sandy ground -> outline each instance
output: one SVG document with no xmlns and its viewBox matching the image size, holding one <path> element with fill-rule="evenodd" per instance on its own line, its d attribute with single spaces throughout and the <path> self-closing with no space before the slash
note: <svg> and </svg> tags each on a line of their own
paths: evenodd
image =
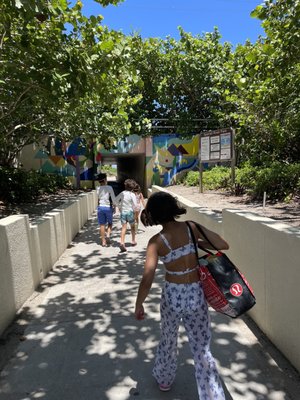
<svg viewBox="0 0 300 400">
<path fill-rule="evenodd" d="M 35 202 L 29 203 L 13 204 L 0 201 L 0 219 L 11 215 L 22 214 L 28 214 L 30 221 L 34 220 L 36 218 L 41 216 L 64 203 L 77 197 L 79 194 L 84 192 L 84 190 L 79 190 L 63 189 L 53 194 L 44 194 L 38 197 Z"/>
<path fill-rule="evenodd" d="M 182 185 L 168 186 L 168 188 L 172 193 L 180 195 L 188 199 L 201 206 L 220 214 L 224 208 L 241 209 L 256 213 L 288 224 L 292 226 L 300 228 L 300 204 L 299 199 L 288 204 L 284 203 L 270 203 L 267 199 L 265 209 L 262 202 L 252 202 L 245 196 L 235 196 L 219 191 L 205 191 L 205 193 L 199 193 L 198 187 L 190 187 Z M 62 190 L 55 194 L 42 195 L 35 203 L 25 203 L 17 205 L 0 203 L 0 218 L 15 214 L 28 214 L 31 221 L 39 217 L 71 199 L 75 198 L 84 191 L 68 190 Z"/>
<path fill-rule="evenodd" d="M 198 187 L 190 187 L 182 185 L 168 186 L 168 188 L 172 193 L 177 194 L 186 198 L 201 206 L 218 213 L 221 213 L 223 208 L 237 209 L 241 209 L 245 210 L 286 223 L 292 226 L 300 228 L 300 204 L 299 199 L 288 204 L 286 203 L 271 203 L 266 198 L 266 204 L 264 208 L 262 202 L 253 202 L 246 196 L 235 196 L 219 191 L 205 191 L 204 193 L 200 193 Z"/>
</svg>

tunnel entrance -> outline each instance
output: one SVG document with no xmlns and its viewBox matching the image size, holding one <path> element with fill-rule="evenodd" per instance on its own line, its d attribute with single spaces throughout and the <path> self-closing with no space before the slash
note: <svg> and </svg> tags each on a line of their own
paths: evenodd
<svg viewBox="0 0 300 400">
<path fill-rule="evenodd" d="M 117 169 L 117 176 L 115 181 L 110 181 L 109 183 L 113 188 L 116 194 L 120 193 L 124 188 L 124 181 L 129 178 L 134 179 L 141 187 L 142 192 L 145 197 L 147 195 L 147 191 L 145 179 L 145 154 L 104 154 L 102 160 L 102 165 L 116 165 Z"/>
</svg>

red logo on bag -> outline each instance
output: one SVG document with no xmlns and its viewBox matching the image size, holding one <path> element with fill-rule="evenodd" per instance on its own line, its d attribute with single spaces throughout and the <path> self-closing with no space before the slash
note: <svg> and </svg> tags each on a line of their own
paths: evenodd
<svg viewBox="0 0 300 400">
<path fill-rule="evenodd" d="M 203 281 L 207 278 L 207 274 L 205 273 L 203 268 L 200 268 L 199 275 L 200 273 L 200 280 Z"/>
<path fill-rule="evenodd" d="M 239 283 L 234 283 L 236 284 L 232 284 L 230 288 L 230 292 L 233 296 L 237 297 L 241 296 L 243 292 L 243 288 L 242 287 Z"/>
</svg>

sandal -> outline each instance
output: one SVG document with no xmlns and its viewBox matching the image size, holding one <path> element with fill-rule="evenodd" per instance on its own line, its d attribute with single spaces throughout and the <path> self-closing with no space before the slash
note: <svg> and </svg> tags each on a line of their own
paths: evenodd
<svg viewBox="0 0 300 400">
<path fill-rule="evenodd" d="M 170 391 L 171 387 L 170 385 L 168 386 L 169 385 L 164 385 L 160 384 L 159 387 L 160 390 L 164 392 Z"/>
<path fill-rule="evenodd" d="M 121 244 L 120 247 L 120 252 L 126 252 L 127 250 L 125 246 L 126 245 Z"/>
</svg>

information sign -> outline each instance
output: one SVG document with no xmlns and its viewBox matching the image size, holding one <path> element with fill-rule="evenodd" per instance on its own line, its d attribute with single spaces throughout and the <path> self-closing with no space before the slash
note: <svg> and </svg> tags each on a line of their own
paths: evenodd
<svg viewBox="0 0 300 400">
<path fill-rule="evenodd" d="M 200 134 L 200 158 L 201 162 L 206 162 L 227 161 L 231 161 L 233 152 L 232 150 L 233 142 L 233 133 L 232 129 L 221 129 L 212 131 L 204 132 Z"/>
<path fill-rule="evenodd" d="M 225 128 L 227 129 L 222 129 L 204 132 L 203 131 L 200 135 L 199 163 L 200 177 L 199 181 L 200 185 L 200 192 L 203 193 L 202 181 L 203 163 L 210 163 L 231 162 L 232 176 L 232 181 L 234 184 L 235 176 L 235 162 L 234 139 L 234 130 L 231 128 Z"/>
</svg>

